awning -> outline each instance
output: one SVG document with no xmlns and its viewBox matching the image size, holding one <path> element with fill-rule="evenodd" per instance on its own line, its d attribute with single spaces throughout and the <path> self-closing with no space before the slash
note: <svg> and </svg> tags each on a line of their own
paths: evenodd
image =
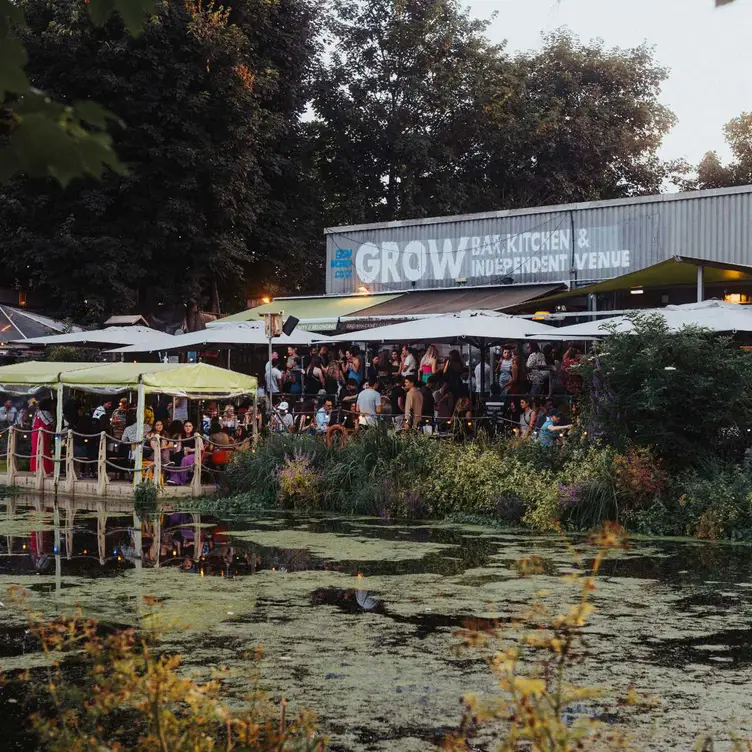
<svg viewBox="0 0 752 752">
<path fill-rule="evenodd" d="M 30 338 L 56 334 L 65 331 L 65 323 L 18 308 L 2 305 L 0 309 L 0 343 L 5 343 L 13 341 L 24 343 Z M 79 331 L 78 327 L 74 328 Z"/>
<path fill-rule="evenodd" d="M 32 394 L 42 388 L 56 388 L 60 375 L 67 372 L 91 368 L 97 364 L 89 362 L 54 362 L 28 361 L 0 367 L 0 392 L 6 392 L 20 394 Z"/>
<path fill-rule="evenodd" d="M 166 335 L 160 340 L 152 340 L 145 344 L 139 344 L 118 348 L 108 352 L 118 353 L 166 352 L 214 349 L 233 349 L 246 346 L 268 346 L 268 339 L 265 334 L 264 325 L 260 322 L 241 322 L 219 323 L 215 326 L 183 335 Z M 272 339 L 272 345 L 276 347 L 311 345 L 318 336 L 301 330 L 297 326 L 290 336 L 283 334 Z"/>
<path fill-rule="evenodd" d="M 394 299 L 358 312 L 357 316 L 365 318 L 376 318 L 380 316 L 388 316 L 455 313 L 467 310 L 489 310 L 500 311 L 549 294 L 555 290 L 563 288 L 561 283 L 551 285 L 527 285 L 485 288 L 424 291 L 407 292 Z"/>
<path fill-rule="evenodd" d="M 149 327 L 139 326 L 112 326 L 101 329 L 93 330 L 84 330 L 20 340 L 14 337 L 10 340 L 20 344 L 47 346 L 54 345 L 75 345 L 95 347 L 111 347 L 135 344 L 144 344 L 143 350 L 147 350 L 147 342 L 171 336 Z"/>
<path fill-rule="evenodd" d="M 60 379 L 64 386 L 93 392 L 114 393 L 137 388 L 139 383 L 143 383 L 145 393 L 161 393 L 192 398 L 223 397 L 229 398 L 255 394 L 257 387 L 257 379 L 247 375 L 205 364 L 118 363 L 114 363 L 83 370 L 64 373 Z"/>
<path fill-rule="evenodd" d="M 263 320 L 263 314 L 284 312 L 285 316 L 294 316 L 300 320 L 299 327 L 310 331 L 330 331 L 336 328 L 337 321 L 340 317 L 349 316 L 400 297 L 402 293 L 396 294 L 360 295 L 344 297 L 290 298 L 278 298 L 271 302 L 221 319 L 207 325 L 211 328 L 221 323 Z"/>
<path fill-rule="evenodd" d="M 502 342 L 528 339 L 530 334 L 545 335 L 559 331 L 553 327 L 506 314 L 488 310 L 469 310 L 437 316 L 432 316 L 366 330 L 353 334 L 344 334 L 330 338 L 331 342 L 347 342 L 355 340 L 360 342 L 397 343 L 409 344 L 419 342 L 431 343 L 465 341 L 479 347 L 495 342 Z"/>
<path fill-rule="evenodd" d="M 165 393 L 170 395 L 200 398 L 213 397 L 232 397 L 255 394 L 257 387 L 257 378 L 204 364 L 120 363 L 105 364 L 85 363 L 30 362 L 0 367 L 0 390 L 21 393 L 31 393 L 43 387 L 54 388 L 60 383 L 69 388 L 102 393 L 116 393 L 128 390 L 135 390 L 140 382 L 144 384 L 144 393 Z"/>
<path fill-rule="evenodd" d="M 574 289 L 542 299 L 541 303 L 551 304 L 574 297 L 592 294 L 598 294 L 642 288 L 646 289 L 679 286 L 691 286 L 697 284 L 697 267 L 703 267 L 703 285 L 709 285 L 752 281 L 752 266 L 725 263 L 682 256 L 676 256 L 640 270 L 588 286 Z"/>
</svg>

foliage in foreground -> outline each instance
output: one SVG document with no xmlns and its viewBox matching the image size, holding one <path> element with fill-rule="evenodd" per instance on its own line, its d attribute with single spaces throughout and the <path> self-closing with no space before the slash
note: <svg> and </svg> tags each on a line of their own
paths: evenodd
<svg viewBox="0 0 752 752">
<path fill-rule="evenodd" d="M 463 630 L 457 633 L 465 649 L 484 649 L 502 640 L 501 650 L 492 652 L 488 663 L 498 682 L 501 693 L 485 699 L 470 693 L 463 698 L 465 709 L 459 732 L 445 740 L 444 749 L 459 752 L 470 750 L 473 736 L 484 726 L 491 726 L 501 741 L 497 748 L 501 752 L 516 752 L 528 745 L 537 752 L 564 752 L 570 750 L 605 750 L 628 749 L 627 736 L 624 728 L 597 720 L 602 711 L 595 703 L 603 704 L 608 699 L 606 689 L 580 686 L 568 679 L 570 670 L 584 652 L 583 631 L 594 608 L 591 602 L 600 566 L 610 550 L 625 545 L 623 532 L 615 526 L 607 526 L 594 537 L 597 553 L 589 570 L 583 566 L 567 579 L 581 587 L 579 598 L 565 613 L 553 616 L 548 613 L 541 595 L 528 611 L 503 631 L 496 626 L 485 631 Z M 520 576 L 540 573 L 539 563 L 532 558 L 519 563 Z M 623 704 L 635 705 L 640 700 L 632 689 Z M 581 557 L 575 554 L 577 563 L 582 565 Z"/>
<path fill-rule="evenodd" d="M 241 710 L 231 710 L 223 698 L 222 673 L 216 671 L 209 681 L 201 682 L 181 669 L 181 656 L 160 652 L 156 634 L 122 630 L 102 638 L 97 621 L 77 616 L 46 622 L 37 614 L 31 614 L 30 632 L 37 638 L 50 662 L 45 689 L 52 710 L 33 714 L 31 719 L 33 727 L 49 752 L 102 752 L 127 749 L 137 752 L 211 752 L 218 749 L 235 752 L 315 752 L 325 749 L 325 739 L 317 733 L 314 717 L 306 711 L 293 718 L 285 717 L 286 700 L 275 706 L 259 687 L 257 671 L 248 680 L 252 691 Z M 64 678 L 63 669 L 65 660 L 82 659 L 86 670 L 85 680 L 79 687 Z M 13 594 L 16 601 L 23 601 L 24 591 L 18 590 Z M 151 609 L 158 604 L 152 599 L 144 598 L 146 606 Z"/>
</svg>

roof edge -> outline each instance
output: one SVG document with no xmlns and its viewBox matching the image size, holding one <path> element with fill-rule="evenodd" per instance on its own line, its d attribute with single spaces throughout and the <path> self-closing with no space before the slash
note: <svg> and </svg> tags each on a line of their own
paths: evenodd
<svg viewBox="0 0 752 752">
<path fill-rule="evenodd" d="M 620 199 L 613 199 L 506 210 L 414 219 L 331 227 L 323 229 L 325 236 L 370 230 L 396 229 L 404 227 L 434 225 L 488 219 L 498 219 L 510 217 L 608 208 L 618 206 L 626 206 L 686 200 L 695 200 L 709 197 L 752 193 L 752 185 L 732 187 L 631 197 Z"/>
</svg>

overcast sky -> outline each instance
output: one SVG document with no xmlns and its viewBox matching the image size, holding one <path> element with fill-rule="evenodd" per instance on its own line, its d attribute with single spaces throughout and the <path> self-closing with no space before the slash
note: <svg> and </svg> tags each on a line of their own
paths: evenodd
<svg viewBox="0 0 752 752">
<path fill-rule="evenodd" d="M 507 40 L 509 51 L 526 50 L 540 46 L 541 35 L 565 25 L 584 40 L 600 37 L 610 46 L 626 47 L 639 45 L 644 41 L 655 46 L 657 61 L 670 69 L 670 76 L 663 88 L 662 101 L 677 115 L 678 123 L 664 141 L 663 156 L 667 158 L 683 157 L 696 164 L 707 150 L 715 149 L 725 157 L 729 154 L 723 142 L 722 127 L 729 119 L 752 109 L 752 0 L 737 0 L 732 5 L 715 9 L 714 0 L 465 0 L 475 15 L 486 19 L 496 10 L 498 15 L 488 33 L 494 42 Z"/>
</svg>

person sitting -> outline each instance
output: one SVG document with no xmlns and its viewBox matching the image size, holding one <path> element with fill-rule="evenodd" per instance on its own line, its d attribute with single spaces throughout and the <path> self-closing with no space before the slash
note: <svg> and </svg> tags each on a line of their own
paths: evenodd
<svg viewBox="0 0 752 752">
<path fill-rule="evenodd" d="M 354 413 L 354 409 L 358 396 L 358 386 L 356 381 L 349 378 L 340 394 L 339 407 L 340 413 L 338 423 L 342 425 L 349 430 L 353 430 L 355 426 Z"/>
<path fill-rule="evenodd" d="M 454 397 L 449 389 L 449 385 L 446 379 L 441 379 L 439 384 L 435 379 L 433 381 L 429 381 L 429 385 L 434 384 L 434 389 L 433 394 L 435 415 L 439 423 L 439 429 L 451 427 L 451 419 L 454 411 L 455 401 Z"/>
<path fill-rule="evenodd" d="M 240 422 L 235 414 L 234 405 L 228 404 L 225 408 L 220 422 L 223 428 L 231 432 L 234 432 Z"/>
<path fill-rule="evenodd" d="M 192 421 L 185 421 L 183 424 L 183 429 L 179 439 L 180 450 L 183 454 L 179 466 L 185 469 L 178 472 L 174 472 L 171 479 L 167 481 L 168 483 L 182 486 L 188 483 L 191 470 L 195 463 L 197 447 Z"/>
<path fill-rule="evenodd" d="M 472 405 L 470 397 L 461 397 L 455 402 L 454 417 L 454 428 L 455 436 L 459 438 L 468 438 L 472 435 L 474 427 Z"/>
<path fill-rule="evenodd" d="M 250 439 L 247 430 L 243 425 L 239 425 L 236 429 L 231 439 L 234 445 L 234 449 L 238 451 L 246 451 L 250 446 Z"/>
<path fill-rule="evenodd" d="M 331 421 L 333 406 L 333 400 L 329 397 L 325 397 L 321 406 L 316 413 L 316 432 L 319 434 L 326 434 Z"/>
<path fill-rule="evenodd" d="M 270 428 L 272 432 L 281 433 L 293 432 L 295 428 L 293 416 L 289 412 L 289 405 L 286 401 L 282 401 L 273 411 L 270 423 Z"/>
<path fill-rule="evenodd" d="M 215 418 L 211 423 L 209 435 L 209 440 L 212 446 L 220 449 L 228 447 L 230 445 L 231 441 L 230 437 L 227 432 L 223 430 L 219 420 Z"/>
</svg>

